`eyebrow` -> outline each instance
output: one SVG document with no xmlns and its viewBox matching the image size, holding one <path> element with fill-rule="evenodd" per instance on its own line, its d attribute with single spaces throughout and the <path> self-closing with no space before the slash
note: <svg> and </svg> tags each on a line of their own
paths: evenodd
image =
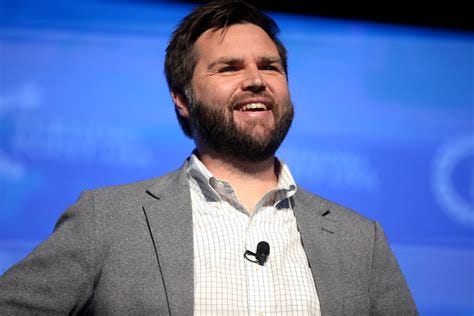
<svg viewBox="0 0 474 316">
<path fill-rule="evenodd" d="M 230 65 L 234 65 L 243 63 L 243 58 L 224 57 L 222 57 L 212 62 L 208 65 L 208 69 L 211 69 L 220 64 Z"/>
<path fill-rule="evenodd" d="M 208 69 L 211 69 L 218 65 L 222 64 L 229 65 L 236 65 L 245 63 L 243 58 L 227 57 L 222 57 L 212 62 L 208 65 Z M 257 63 L 272 64 L 277 63 L 281 65 L 283 64 L 281 58 L 279 57 L 259 57 L 257 61 Z"/>
<path fill-rule="evenodd" d="M 282 65 L 283 63 L 280 57 L 261 57 L 260 59 L 259 57 L 259 62 L 269 64 L 278 63 Z"/>
</svg>

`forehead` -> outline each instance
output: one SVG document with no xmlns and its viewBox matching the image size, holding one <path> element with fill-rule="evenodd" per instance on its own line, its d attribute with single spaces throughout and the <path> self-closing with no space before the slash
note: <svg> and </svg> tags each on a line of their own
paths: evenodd
<svg viewBox="0 0 474 316">
<path fill-rule="evenodd" d="M 218 29 L 210 29 L 203 33 L 197 40 L 195 44 L 195 50 L 198 58 L 210 59 L 224 57 L 234 57 L 243 58 L 247 56 L 264 57 L 278 57 L 278 51 L 276 45 L 263 29 L 256 25 L 255 24 L 235 24 L 226 28 Z"/>
</svg>

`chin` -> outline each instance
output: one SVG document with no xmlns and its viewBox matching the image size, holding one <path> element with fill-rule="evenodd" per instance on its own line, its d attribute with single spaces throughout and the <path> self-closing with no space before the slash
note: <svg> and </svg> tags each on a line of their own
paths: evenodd
<svg viewBox="0 0 474 316">
<path fill-rule="evenodd" d="M 253 138 L 261 140 L 270 138 L 270 137 L 275 131 L 274 127 L 273 126 L 269 127 L 271 126 L 257 125 L 259 126 L 254 126 L 241 129 L 240 128 L 240 132 L 249 136 Z"/>
</svg>

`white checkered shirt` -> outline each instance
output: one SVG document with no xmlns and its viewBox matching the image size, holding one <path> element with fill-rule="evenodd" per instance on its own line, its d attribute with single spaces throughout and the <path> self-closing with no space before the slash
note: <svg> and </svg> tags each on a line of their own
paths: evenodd
<svg viewBox="0 0 474 316">
<path fill-rule="evenodd" d="M 195 315 L 286 315 L 320 315 L 320 306 L 312 274 L 304 251 L 289 197 L 296 193 L 296 185 L 286 165 L 281 160 L 277 187 L 266 193 L 258 203 L 251 215 L 239 202 L 233 189 L 227 182 L 218 180 L 211 174 L 197 157 L 193 153 L 187 170 L 190 184 L 193 213 L 194 262 L 194 305 Z M 270 253 L 264 266 L 246 260 L 243 255 L 247 249 L 255 253 L 257 245 L 261 240 L 270 244 Z"/>
</svg>

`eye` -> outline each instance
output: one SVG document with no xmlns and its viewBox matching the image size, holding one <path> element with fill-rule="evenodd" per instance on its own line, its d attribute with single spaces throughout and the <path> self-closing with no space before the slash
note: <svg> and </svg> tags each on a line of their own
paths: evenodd
<svg viewBox="0 0 474 316">
<path fill-rule="evenodd" d="M 282 72 L 282 70 L 280 66 L 275 64 L 269 64 L 265 65 L 262 65 L 264 66 L 260 67 L 261 70 L 268 71 Z"/>
<path fill-rule="evenodd" d="M 271 65 L 267 65 L 263 67 L 262 66 L 262 70 L 277 70 L 277 68 L 275 66 Z"/>
<path fill-rule="evenodd" d="M 237 70 L 238 69 L 234 66 L 222 66 L 224 67 L 220 67 L 218 70 L 219 73 L 232 72 Z"/>
</svg>

